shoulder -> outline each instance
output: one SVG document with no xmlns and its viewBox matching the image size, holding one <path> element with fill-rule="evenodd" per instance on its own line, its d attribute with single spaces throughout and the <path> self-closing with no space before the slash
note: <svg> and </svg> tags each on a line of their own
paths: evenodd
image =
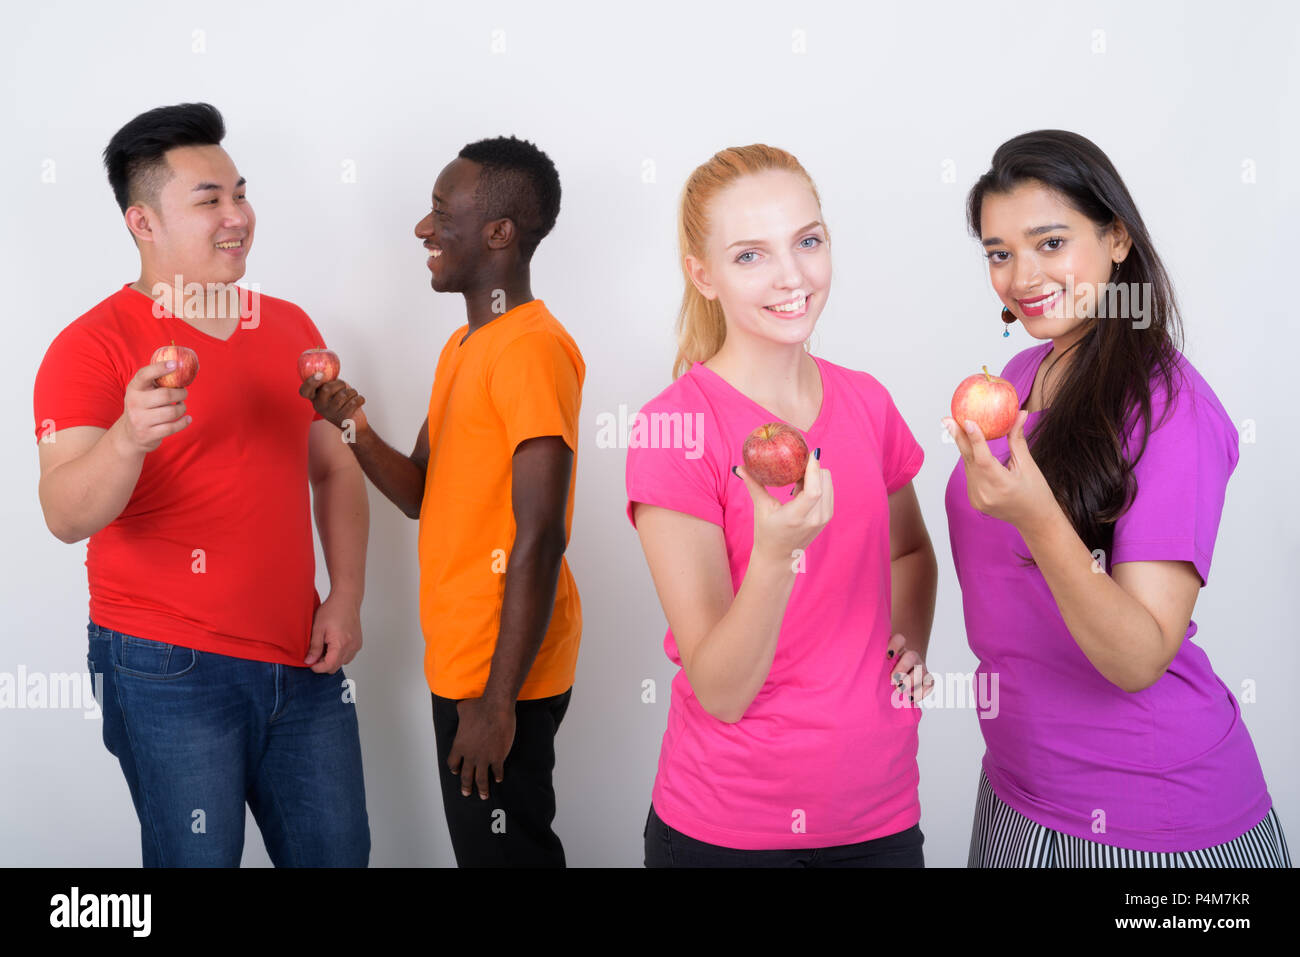
<svg viewBox="0 0 1300 957">
<path fill-rule="evenodd" d="M 823 374 L 823 385 L 836 389 L 839 393 L 849 395 L 873 413 L 887 411 L 894 403 L 891 393 L 881 381 L 869 372 L 838 365 L 820 357 L 815 357 Z"/>
<path fill-rule="evenodd" d="M 63 328 L 52 341 L 47 354 L 80 348 L 101 349 L 105 343 L 120 341 L 128 337 L 131 331 L 127 303 L 123 298 L 130 290 L 123 289 L 102 300 Z"/>
<path fill-rule="evenodd" d="M 643 404 L 640 410 L 644 415 L 654 412 L 666 412 L 697 411 L 710 405 L 707 390 L 708 382 L 694 365 L 656 395 Z"/>
<path fill-rule="evenodd" d="M 1052 347 L 1051 340 L 1032 346 L 1020 351 L 1007 362 L 998 376 L 1014 383 L 1023 376 L 1033 371 Z"/>
<path fill-rule="evenodd" d="M 1217 448 L 1228 461 L 1235 463 L 1238 457 L 1239 434 L 1236 426 L 1214 390 L 1200 372 L 1181 352 L 1175 351 L 1170 383 L 1163 374 L 1154 371 L 1149 381 L 1151 397 L 1151 416 L 1148 442 L 1185 447 L 1199 446 L 1204 450 Z M 1126 438 L 1130 451 L 1135 453 L 1142 444 L 1135 439 L 1141 435 L 1142 419 L 1139 408 L 1135 405 L 1128 412 Z"/>
<path fill-rule="evenodd" d="M 538 301 L 537 306 L 504 327 L 493 338 L 492 361 L 505 356 L 541 355 L 564 356 L 582 373 L 585 367 L 579 348 L 565 327 Z"/>
</svg>

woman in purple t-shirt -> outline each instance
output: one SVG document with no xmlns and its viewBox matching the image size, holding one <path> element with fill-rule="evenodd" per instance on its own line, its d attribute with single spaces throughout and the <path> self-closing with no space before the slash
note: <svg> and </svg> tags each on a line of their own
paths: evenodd
<svg viewBox="0 0 1300 957">
<path fill-rule="evenodd" d="M 1238 459 L 1238 432 L 1212 390 L 1180 352 L 1181 326 L 1170 282 L 1133 201 L 1109 159 L 1090 140 L 1062 130 L 1021 134 L 1001 146 L 968 198 L 969 228 L 983 245 L 1004 322 L 1021 321 L 1032 337 L 1051 342 L 1020 352 L 1002 371 L 1023 401 L 1010 436 L 986 440 L 974 422 L 943 421 L 962 453 L 945 496 L 970 648 L 979 656 L 978 687 L 994 691 L 980 724 L 986 741 L 968 866 L 1290 866 L 1284 837 L 1236 699 L 1194 642 L 1193 607 L 1206 580 L 1229 477 Z"/>
<path fill-rule="evenodd" d="M 922 663 L 934 610 L 938 567 L 911 482 L 924 456 L 886 391 L 872 376 L 809 355 L 805 345 L 824 307 L 831 279 L 829 238 L 815 188 L 799 162 L 786 151 L 755 145 L 724 150 L 693 172 L 682 195 L 680 230 L 685 288 L 674 382 L 637 412 L 628 440 L 627 513 L 638 532 L 669 627 L 663 646 L 677 670 L 644 836 L 646 866 L 923 866 L 916 754 L 920 702 L 928 686 Z M 778 420 L 802 430 L 812 453 L 802 480 L 771 493 L 741 465 L 744 440 L 757 427 Z"/>
</svg>

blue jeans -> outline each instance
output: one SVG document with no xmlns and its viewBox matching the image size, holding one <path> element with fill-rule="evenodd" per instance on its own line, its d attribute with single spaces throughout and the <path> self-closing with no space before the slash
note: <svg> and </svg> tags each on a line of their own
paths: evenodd
<svg viewBox="0 0 1300 957">
<path fill-rule="evenodd" d="M 87 664 L 92 675 L 101 674 L 104 745 L 120 762 L 140 822 L 143 866 L 239 866 L 245 834 L 245 802 L 251 809 L 275 866 L 367 866 L 370 848 L 356 707 L 342 671 L 329 676 L 299 667 L 242 659 L 171 645 L 102 628 L 90 622 Z"/>
</svg>

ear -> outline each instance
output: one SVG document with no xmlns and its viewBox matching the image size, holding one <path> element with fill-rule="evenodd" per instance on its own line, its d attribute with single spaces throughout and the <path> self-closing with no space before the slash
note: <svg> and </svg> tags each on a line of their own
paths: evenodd
<svg viewBox="0 0 1300 957">
<path fill-rule="evenodd" d="M 689 254 L 683 258 L 685 270 L 691 281 L 702 295 L 709 300 L 716 299 L 717 295 L 709 279 L 707 270 L 702 262 L 694 256 Z"/>
<path fill-rule="evenodd" d="M 1111 226 L 1110 235 L 1112 246 L 1112 261 L 1122 261 L 1127 257 L 1132 247 L 1132 239 L 1125 225 L 1117 219 Z"/>
<path fill-rule="evenodd" d="M 505 218 L 489 221 L 484 227 L 484 236 L 489 249 L 502 249 L 514 242 L 517 236 L 517 229 L 512 219 Z"/>
<path fill-rule="evenodd" d="M 124 220 L 130 231 L 138 242 L 154 242 L 152 223 L 156 221 L 158 215 L 146 205 L 134 205 L 127 208 L 124 216 Z"/>
</svg>

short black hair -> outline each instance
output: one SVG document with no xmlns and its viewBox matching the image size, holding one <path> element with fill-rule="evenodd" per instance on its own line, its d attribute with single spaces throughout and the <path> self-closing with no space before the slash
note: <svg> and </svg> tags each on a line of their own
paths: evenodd
<svg viewBox="0 0 1300 957">
<path fill-rule="evenodd" d="M 525 259 L 530 259 L 538 244 L 553 229 L 560 207 L 561 187 L 557 170 L 549 157 L 532 143 L 512 136 L 485 139 L 466 145 L 458 155 L 482 166 L 475 198 L 476 204 L 486 219 L 510 218 L 515 224 L 520 234 L 519 244 Z"/>
<path fill-rule="evenodd" d="M 134 203 L 142 201 L 156 204 L 158 194 L 171 176 L 164 155 L 170 149 L 183 146 L 220 144 L 225 135 L 224 119 L 216 108 L 206 103 L 187 103 L 152 109 L 134 118 L 114 134 L 103 154 L 103 159 L 116 200 L 123 214 Z"/>
</svg>

